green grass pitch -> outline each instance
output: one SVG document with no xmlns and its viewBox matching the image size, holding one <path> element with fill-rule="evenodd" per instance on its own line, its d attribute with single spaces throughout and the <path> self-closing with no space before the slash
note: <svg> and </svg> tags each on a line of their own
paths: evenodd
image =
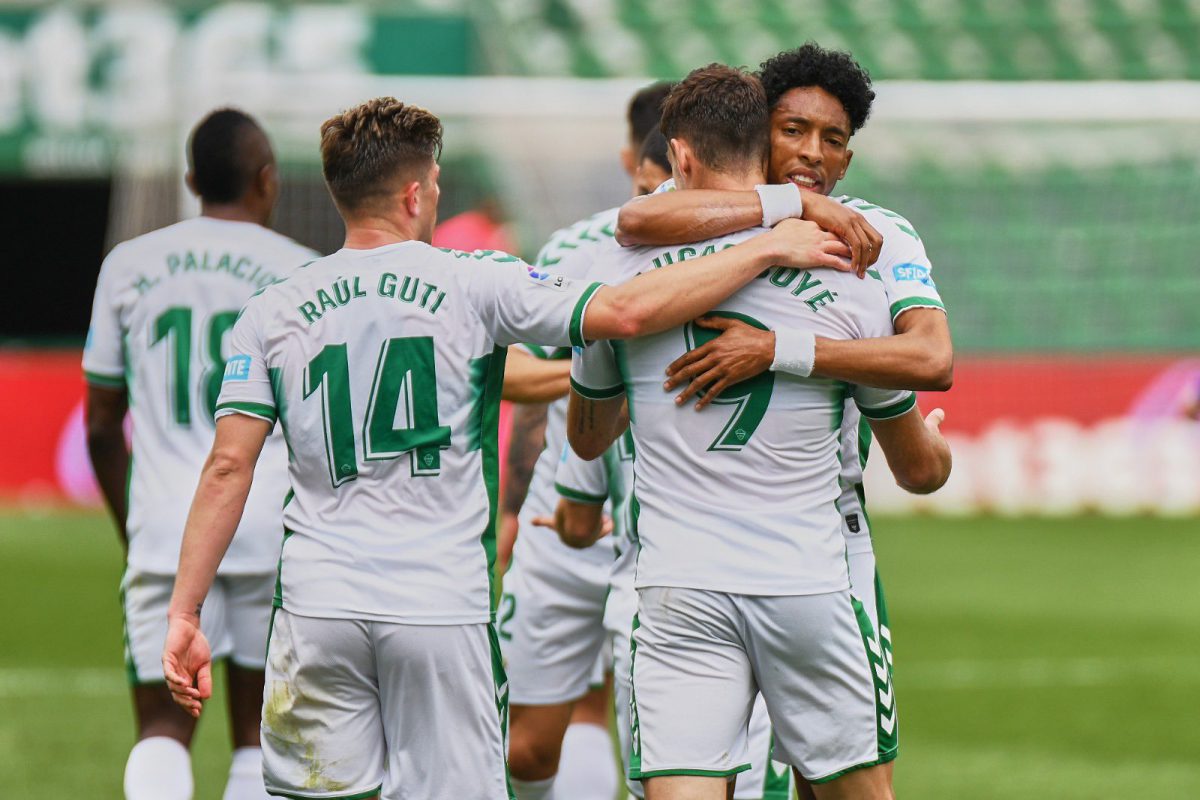
<svg viewBox="0 0 1200 800">
<path fill-rule="evenodd" d="M 1196 520 L 1112 520 L 1081 518 L 1045 521 L 876 519 L 878 551 L 892 620 L 902 735 L 895 781 L 900 798 L 986 800 L 1019 797 L 1054 800 L 1130 797 L 1146 800 L 1200 797 L 1200 629 L 1200 537 Z M 123 676 L 117 585 L 121 568 L 119 548 L 104 516 L 66 511 L 38 517 L 0 511 L 0 796 L 119 798 L 124 760 L 132 741 L 131 711 Z M 223 709 L 216 703 L 204 714 L 195 748 L 197 799 L 218 800 L 229 758 Z"/>
</svg>

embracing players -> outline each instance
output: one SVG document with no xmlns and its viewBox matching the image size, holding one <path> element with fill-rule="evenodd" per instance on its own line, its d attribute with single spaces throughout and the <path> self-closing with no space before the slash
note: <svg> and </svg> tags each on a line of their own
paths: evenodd
<svg viewBox="0 0 1200 800">
<path fill-rule="evenodd" d="M 728 779 L 750 767 L 745 732 L 756 692 L 763 692 L 775 729 L 777 756 L 814 784 L 818 797 L 889 798 L 890 780 L 884 765 L 895 756 L 895 737 L 882 722 L 891 711 L 891 678 L 869 617 L 851 593 L 839 510 L 839 425 L 849 399 L 869 418 L 896 475 L 915 490 L 931 491 L 946 481 L 950 456 L 943 440 L 920 419 L 912 392 L 871 389 L 831 379 L 804 379 L 773 373 L 730 387 L 715 399 L 725 413 L 695 414 L 662 392 L 662 372 L 681 353 L 701 345 L 712 333 L 691 323 L 655 336 L 589 347 L 575 365 L 568 431 L 573 448 L 584 458 L 598 457 L 613 440 L 623 398 L 627 399 L 636 452 L 633 512 L 640 549 L 637 565 L 638 616 L 634 624 L 631 777 L 644 780 L 650 800 L 725 797 Z M 691 73 L 667 98 L 661 127 L 670 144 L 674 176 L 680 188 L 753 191 L 763 180 L 771 133 L 767 98 L 758 79 L 728 67 L 713 65 Z M 887 301 L 880 281 L 777 266 L 718 306 L 712 314 L 765 329 L 785 327 L 835 339 L 862 339 L 892 333 Z M 616 281 L 690 265 L 693 259 L 738 245 L 754 230 L 682 246 L 631 249 L 595 274 Z"/>
<path fill-rule="evenodd" d="M 896 335 L 867 341 L 829 339 L 786 327 L 766 332 L 732 319 L 702 319 L 700 326 L 724 333 L 675 360 L 669 367 L 668 390 L 690 381 L 679 397 L 680 403 L 695 397 L 701 409 L 730 386 L 769 370 L 806 376 L 812 374 L 880 387 L 945 390 L 952 380 L 953 350 L 945 310 L 932 278 L 932 267 L 916 229 L 899 214 L 857 198 L 841 197 L 837 201 L 869 223 L 880 233 L 872 275 L 882 281 Z M 867 122 L 874 96 L 868 75 L 849 55 L 810 44 L 781 53 L 762 64 L 760 74 L 771 109 L 771 150 L 767 177 L 776 186 L 760 188 L 764 195 L 750 191 L 675 192 L 655 195 L 621 209 L 618 237 L 628 243 L 682 243 L 697 230 L 709 236 L 730 233 L 759 223 L 764 217 L 764 197 L 774 200 L 775 213 L 788 213 L 789 204 L 825 202 L 851 164 L 850 138 Z M 875 561 L 862 481 L 872 431 L 853 404 L 847 401 L 841 424 L 842 495 L 839 499 L 852 584 L 874 624 L 889 668 L 892 660 L 891 634 Z M 885 725 L 896 728 L 896 714 L 885 716 Z M 936 411 L 929 422 L 936 426 L 941 414 Z"/>
</svg>

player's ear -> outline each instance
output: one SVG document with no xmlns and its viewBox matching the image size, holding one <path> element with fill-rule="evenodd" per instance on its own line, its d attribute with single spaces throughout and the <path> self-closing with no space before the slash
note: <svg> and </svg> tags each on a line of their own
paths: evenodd
<svg viewBox="0 0 1200 800">
<path fill-rule="evenodd" d="M 845 155 L 845 160 L 837 179 L 840 180 L 844 179 L 847 173 L 853 156 L 853 151 L 848 149 L 847 148 Z"/>
<path fill-rule="evenodd" d="M 675 171 L 682 176 L 689 176 L 693 169 L 693 157 L 688 143 L 680 139 L 672 138 L 669 142 L 669 151 L 672 155 L 672 161 Z"/>
<path fill-rule="evenodd" d="M 636 171 L 635 156 L 632 148 L 628 143 L 620 149 L 620 158 L 623 168 L 630 177 L 635 177 Z"/>
<path fill-rule="evenodd" d="M 195 180 L 192 172 L 189 168 L 184 177 L 186 186 L 191 194 L 199 198 L 198 192 L 195 186 Z"/>
<path fill-rule="evenodd" d="M 421 210 L 420 205 L 420 197 L 421 181 L 412 181 L 405 186 L 402 192 L 403 204 L 408 215 L 415 218 L 419 216 Z"/>
</svg>

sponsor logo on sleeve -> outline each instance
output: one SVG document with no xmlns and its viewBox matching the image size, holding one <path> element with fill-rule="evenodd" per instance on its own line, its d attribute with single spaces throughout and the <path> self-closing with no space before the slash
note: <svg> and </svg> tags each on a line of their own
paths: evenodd
<svg viewBox="0 0 1200 800">
<path fill-rule="evenodd" d="M 932 288 L 936 286 L 931 277 L 929 268 L 923 265 L 914 263 L 906 263 L 893 266 L 893 277 L 898 282 L 910 281 L 917 282 Z"/>
<path fill-rule="evenodd" d="M 567 279 L 561 275 L 556 275 L 543 270 L 536 266 L 526 265 L 527 273 L 531 280 L 549 288 L 560 290 L 565 289 L 568 285 Z"/>
<path fill-rule="evenodd" d="M 227 382 L 232 381 L 245 381 L 249 379 L 251 360 L 251 356 L 238 354 L 233 356 L 227 360 L 223 377 L 223 381 Z"/>
</svg>

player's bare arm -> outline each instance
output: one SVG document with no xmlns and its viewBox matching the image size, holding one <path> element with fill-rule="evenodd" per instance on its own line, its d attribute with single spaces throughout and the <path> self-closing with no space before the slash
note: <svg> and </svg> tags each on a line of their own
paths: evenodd
<svg viewBox="0 0 1200 800">
<path fill-rule="evenodd" d="M 502 393 L 502 399 L 518 403 L 547 403 L 565 396 L 569 388 L 570 361 L 565 359 L 555 360 L 537 358 L 516 347 L 510 347 L 507 355 Z"/>
<path fill-rule="evenodd" d="M 572 390 L 569 401 L 567 421 L 568 441 L 575 453 L 584 460 L 598 459 L 628 427 L 628 408 L 623 394 L 612 398 L 594 399 L 586 397 Z"/>
<path fill-rule="evenodd" d="M 603 514 L 603 503 L 587 503 L 560 497 L 553 517 L 539 516 L 532 519 L 533 524 L 555 530 L 563 543 L 570 547 L 580 549 L 588 548 L 601 538 L 611 533 L 613 529 L 612 519 Z"/>
<path fill-rule="evenodd" d="M 881 388 L 945 391 L 951 387 L 953 380 L 953 344 L 946 314 L 937 308 L 914 308 L 904 312 L 895 322 L 896 336 L 854 340 L 836 340 L 817 337 L 813 374 Z"/>
<path fill-rule="evenodd" d="M 725 235 L 760 225 L 769 220 L 764 213 L 762 197 L 758 191 L 738 190 L 686 190 L 648 195 L 630 200 L 619 211 L 616 239 L 622 246 L 683 244 Z M 784 184 L 769 190 L 795 193 L 798 217 L 815 223 L 843 239 L 850 246 L 852 269 L 861 275 L 878 257 L 882 248 L 882 237 L 861 214 L 825 195 L 804 191 L 802 207 L 800 190 L 793 185 Z"/>
<path fill-rule="evenodd" d="M 718 253 L 652 270 L 619 285 L 601 287 L 590 302 L 582 324 L 584 337 L 589 340 L 634 338 L 667 330 L 689 321 L 715 306 L 771 265 L 805 268 L 819 266 L 849 270 L 849 249 L 841 240 L 810 222 L 785 219 L 772 230 Z"/>
<path fill-rule="evenodd" d="M 168 686 L 175 700 L 194 717 L 198 717 L 202 704 L 212 694 L 211 651 L 199 627 L 202 604 L 240 521 L 253 478 L 254 468 L 272 424 L 246 415 L 232 414 L 217 419 L 214 444 L 204 466 L 184 531 L 179 566 L 168 614 L 168 631 L 163 656 L 163 666 Z"/>
<path fill-rule="evenodd" d="M 850 340 L 836 340 L 817 337 L 812 374 L 881 388 L 944 391 L 951 387 L 953 379 L 953 345 L 946 315 L 940 309 L 916 308 L 904 311 L 895 323 L 896 336 Z M 739 321 L 722 318 L 701 318 L 696 321 L 699 326 L 723 331 L 720 336 L 683 355 L 668 367 L 664 388 L 669 391 L 687 383 L 675 401 L 680 404 L 703 392 L 697 399 L 697 409 L 705 407 L 726 388 L 769 369 L 776 356 L 776 334 L 772 331 L 762 331 Z"/>
<path fill-rule="evenodd" d="M 506 466 L 507 470 L 502 492 L 500 521 L 497 538 L 497 574 L 503 574 L 508 568 L 518 530 L 518 514 L 526 498 L 537 461 L 545 443 L 545 429 L 547 422 L 547 403 L 518 404 L 514 407 Z M 569 382 L 569 361 L 564 361 L 567 365 Z"/>
<path fill-rule="evenodd" d="M 123 425 L 128 406 L 127 389 L 107 388 L 89 384 L 87 389 L 86 412 L 87 447 L 97 480 L 106 504 L 115 522 L 123 546 L 127 549 L 128 541 L 126 528 L 127 510 L 126 489 L 130 455 L 125 439 Z"/>
<path fill-rule="evenodd" d="M 914 406 L 909 412 L 888 420 L 868 419 L 872 432 L 879 443 L 898 485 L 907 491 L 917 494 L 932 493 L 944 485 L 950 474 L 952 466 L 951 450 L 939 429 L 945 415 L 942 409 L 935 409 L 923 419 L 919 407 Z"/>
</svg>

